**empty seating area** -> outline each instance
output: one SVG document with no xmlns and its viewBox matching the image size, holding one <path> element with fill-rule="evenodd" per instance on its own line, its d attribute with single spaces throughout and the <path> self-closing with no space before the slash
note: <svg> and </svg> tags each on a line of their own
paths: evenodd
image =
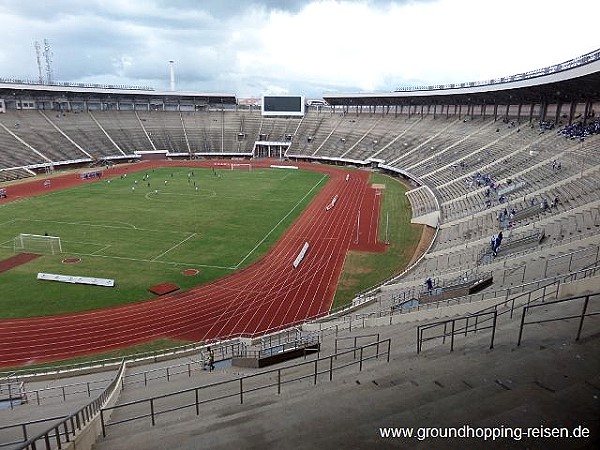
<svg viewBox="0 0 600 450">
<path fill-rule="evenodd" d="M 89 155 L 80 149 L 74 141 L 63 134 L 57 126 L 53 126 L 53 122 L 50 119 L 51 114 L 46 114 L 40 111 L 25 112 L 23 111 L 8 111 L 0 119 L 5 126 L 10 128 L 12 135 L 17 142 L 26 143 L 30 149 L 42 156 L 39 159 L 58 162 L 63 161 L 72 161 L 84 159 L 90 159 Z M 53 119 L 60 120 L 63 116 L 57 113 L 53 113 L 54 115 Z"/>
<path fill-rule="evenodd" d="M 184 157 L 196 155 L 249 155 L 257 141 L 289 142 L 287 154 L 296 157 L 348 161 L 372 168 L 371 160 L 382 162 L 387 169 L 415 176 L 421 186 L 407 192 L 416 221 L 438 227 L 437 235 L 429 253 L 403 280 L 396 280 L 399 289 L 422 288 L 423 279 L 433 276 L 443 285 L 465 273 L 482 270 L 500 270 L 494 288 L 516 283 L 511 274 L 520 273 L 520 281 L 525 282 L 539 276 L 536 271 L 522 269 L 528 262 L 568 254 L 574 245 L 580 249 L 598 246 L 598 209 L 600 205 L 600 135 L 585 135 L 585 141 L 538 125 L 534 120 L 506 121 L 454 115 L 388 114 L 383 109 L 360 113 L 331 110 L 309 110 L 303 118 L 263 117 L 259 111 L 207 109 L 195 111 L 105 111 L 57 113 L 33 111 L 12 111 L 0 116 L 0 178 L 6 181 L 32 175 L 24 166 L 80 159 L 126 158 L 141 150 L 159 150 Z M 489 249 L 489 237 L 502 229 L 506 235 L 505 245 L 495 257 L 481 258 Z M 524 251 L 507 243 L 516 242 L 542 229 L 546 231 L 544 238 Z"/>
<path fill-rule="evenodd" d="M 155 149 L 160 150 L 166 150 L 171 153 L 188 153 L 185 133 L 181 116 L 179 112 L 150 111 L 150 112 L 141 111 L 137 113 L 145 131 L 152 142 Z"/>
<path fill-rule="evenodd" d="M 0 153 L 0 169 L 18 168 L 23 166 L 47 163 L 50 162 L 34 149 L 18 139 L 13 131 L 16 124 L 10 125 L 5 123 L 4 121 L 0 121 Z"/>
<path fill-rule="evenodd" d="M 120 152 L 115 151 L 115 155 L 122 156 L 123 154 L 132 155 L 137 151 L 146 151 L 155 150 L 148 135 L 144 130 L 141 120 L 135 111 L 122 111 L 118 112 L 108 111 L 95 111 L 90 113 L 93 118 L 112 140 L 120 150 Z"/>
</svg>

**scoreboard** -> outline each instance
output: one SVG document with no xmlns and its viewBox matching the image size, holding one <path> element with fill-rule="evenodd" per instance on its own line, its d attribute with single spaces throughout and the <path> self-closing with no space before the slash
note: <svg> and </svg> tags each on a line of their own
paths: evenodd
<svg viewBox="0 0 600 450">
<path fill-rule="evenodd" d="M 292 95 L 278 96 L 268 96 L 266 95 L 262 97 L 262 116 L 303 116 L 305 107 L 303 96 Z"/>
</svg>

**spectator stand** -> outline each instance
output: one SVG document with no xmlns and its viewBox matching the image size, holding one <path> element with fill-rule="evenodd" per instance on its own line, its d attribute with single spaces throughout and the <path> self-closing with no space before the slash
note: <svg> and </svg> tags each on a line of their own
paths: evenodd
<svg viewBox="0 0 600 450">
<path fill-rule="evenodd" d="M 496 249 L 496 253 L 508 255 L 525 250 L 531 249 L 540 245 L 545 237 L 545 229 L 534 229 L 533 231 L 514 239 L 509 233 L 500 246 Z M 493 249 L 490 246 L 481 252 L 478 259 L 479 264 L 484 264 L 491 263 L 495 257 Z"/>
<path fill-rule="evenodd" d="M 418 303 L 421 304 L 462 297 L 473 294 L 485 289 L 493 284 L 493 275 L 491 271 L 487 273 L 481 274 L 474 273 L 457 280 L 445 286 L 436 286 L 434 289 L 421 292 L 418 298 Z"/>
<path fill-rule="evenodd" d="M 79 176 L 81 180 L 93 179 L 102 178 L 103 174 L 104 173 L 100 170 L 95 170 L 91 171 L 88 171 L 80 173 Z"/>
</svg>

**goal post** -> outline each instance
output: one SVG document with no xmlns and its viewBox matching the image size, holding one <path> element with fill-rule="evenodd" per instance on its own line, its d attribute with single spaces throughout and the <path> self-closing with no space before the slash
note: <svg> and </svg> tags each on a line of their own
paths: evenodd
<svg viewBox="0 0 600 450">
<path fill-rule="evenodd" d="M 251 171 L 252 169 L 252 165 L 249 163 L 231 163 L 230 165 L 230 169 L 233 170 Z"/>
<path fill-rule="evenodd" d="M 44 235 L 28 234 L 21 233 L 14 238 L 14 249 L 15 253 L 22 252 L 26 252 L 46 254 L 58 254 L 62 253 L 61 237 Z"/>
</svg>

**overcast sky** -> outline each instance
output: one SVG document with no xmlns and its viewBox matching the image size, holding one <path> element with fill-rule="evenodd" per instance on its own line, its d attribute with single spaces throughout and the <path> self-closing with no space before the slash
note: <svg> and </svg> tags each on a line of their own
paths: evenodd
<svg viewBox="0 0 600 450">
<path fill-rule="evenodd" d="M 175 60 L 176 91 L 233 93 L 240 97 L 257 97 L 263 94 L 301 94 L 313 99 L 330 92 L 389 92 L 400 86 L 475 81 L 520 73 L 562 62 L 600 48 L 600 0 L 373 0 L 357 1 L 211 0 L 0 0 L 0 22 L 2 26 L 0 45 L 0 77 L 38 80 L 38 68 L 34 43 L 48 39 L 52 52 L 54 80 L 65 81 L 148 86 L 161 90 L 169 90 L 169 60 Z"/>
</svg>

